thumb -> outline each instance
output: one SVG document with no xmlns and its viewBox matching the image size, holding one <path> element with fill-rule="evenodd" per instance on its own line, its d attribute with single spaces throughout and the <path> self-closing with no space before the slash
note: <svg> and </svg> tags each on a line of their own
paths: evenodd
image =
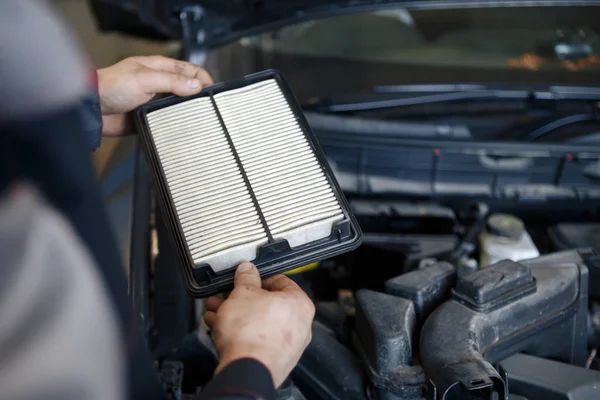
<svg viewBox="0 0 600 400">
<path fill-rule="evenodd" d="M 248 262 L 244 262 L 238 266 L 235 276 L 234 281 L 234 291 L 237 291 L 237 289 L 246 289 L 250 290 L 257 289 L 261 289 L 261 282 L 260 275 L 257 269 L 253 264 Z"/>
<path fill-rule="evenodd" d="M 194 78 L 190 78 L 179 74 L 146 68 L 138 74 L 138 81 L 143 91 L 150 94 L 163 93 L 171 93 L 180 96 L 186 96 L 195 94 L 201 91 L 202 87 L 200 80 Z"/>
</svg>

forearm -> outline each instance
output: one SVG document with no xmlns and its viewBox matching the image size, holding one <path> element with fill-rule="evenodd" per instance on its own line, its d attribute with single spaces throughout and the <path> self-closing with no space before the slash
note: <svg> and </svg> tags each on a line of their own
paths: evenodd
<svg viewBox="0 0 600 400">
<path fill-rule="evenodd" d="M 80 103 L 79 108 L 81 117 L 83 132 L 91 150 L 94 150 L 100 146 L 102 134 L 103 124 L 98 87 L 98 82 L 96 70 L 90 70 L 90 88 Z"/>
<path fill-rule="evenodd" d="M 244 358 L 232 362 L 222 369 L 209 383 L 202 391 L 197 400 L 270 400 L 275 398 L 275 390 L 272 378 L 268 369 L 261 363 L 255 359 Z"/>
</svg>

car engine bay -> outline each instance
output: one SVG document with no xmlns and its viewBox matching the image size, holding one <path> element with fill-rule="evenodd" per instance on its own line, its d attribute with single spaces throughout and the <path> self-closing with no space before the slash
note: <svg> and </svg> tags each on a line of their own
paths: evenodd
<svg viewBox="0 0 600 400">
<path fill-rule="evenodd" d="M 294 374 L 295 382 L 309 398 L 373 399 L 491 399 L 494 392 L 501 398 L 518 394 L 528 399 L 555 398 L 595 398 L 600 376 L 596 347 L 600 338 L 598 322 L 599 250 L 582 245 L 570 250 L 561 250 L 565 244 L 556 239 L 567 233 L 586 231 L 585 240 L 597 240 L 600 226 L 596 224 L 558 225 L 545 235 L 538 232 L 533 235 L 543 249 L 538 257 L 521 257 L 515 252 L 521 241 L 532 245 L 530 255 L 535 254 L 537 247 L 518 218 L 504 214 L 493 214 L 485 218 L 485 225 L 474 219 L 476 234 L 469 232 L 460 239 L 450 231 L 439 235 L 431 232 L 431 227 L 458 229 L 460 221 L 450 209 L 436 205 L 378 204 L 379 226 L 372 213 L 364 215 L 365 203 L 354 208 L 365 232 L 365 244 L 356 252 L 322 263 L 320 267 L 299 278 L 318 301 L 313 340 Z M 396 233 L 402 223 L 413 228 L 409 234 L 373 233 L 396 223 Z M 578 371 L 592 379 L 583 383 Z M 495 223 L 510 228 L 506 231 L 496 229 Z M 465 237 L 477 237 L 474 243 L 464 242 Z M 327 362 L 340 359 L 347 361 L 334 365 Z M 520 233 L 509 232 L 516 226 Z M 481 260 L 494 261 L 488 265 Z M 349 379 L 355 386 L 346 385 Z"/>
<path fill-rule="evenodd" d="M 288 273 L 311 297 L 317 306 L 312 341 L 288 381 L 279 390 L 279 399 L 596 399 L 600 384 L 600 259 L 600 228 L 597 205 L 589 196 L 557 197 L 540 195 L 568 190 L 593 193 L 595 181 L 586 177 L 588 185 L 568 186 L 575 174 L 571 173 L 550 191 L 539 190 L 541 185 L 521 184 L 521 191 L 537 191 L 537 196 L 487 198 L 461 193 L 415 197 L 364 193 L 378 176 L 370 175 L 363 158 L 363 192 L 356 191 L 340 167 L 352 170 L 338 155 L 343 143 L 331 148 L 327 136 L 320 139 L 363 232 L 363 244 L 356 250 Z M 149 257 L 152 272 L 143 286 L 135 267 L 132 272 L 134 300 L 146 310 L 148 340 L 156 356 L 166 390 L 181 398 L 201 385 L 200 376 L 210 376 L 215 357 L 208 331 L 196 331 L 202 304 L 189 299 L 172 264 L 175 258 L 160 216 L 154 206 L 143 160 L 138 159 L 138 189 L 146 187 L 149 198 L 138 196 L 136 212 L 144 216 L 144 201 L 150 210 L 149 255 L 134 244 L 149 244 L 141 237 L 133 236 L 132 266 Z M 497 183 L 493 193 L 502 192 L 502 167 L 491 180 Z M 580 172 L 596 160 L 588 158 L 576 164 Z M 444 156 L 438 141 L 439 152 L 432 152 L 434 157 Z"/>
</svg>

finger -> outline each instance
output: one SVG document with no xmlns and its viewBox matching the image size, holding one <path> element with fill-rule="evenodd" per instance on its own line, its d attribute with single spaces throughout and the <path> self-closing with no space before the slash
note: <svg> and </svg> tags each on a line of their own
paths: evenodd
<svg viewBox="0 0 600 400">
<path fill-rule="evenodd" d="M 140 73 L 136 77 L 141 88 L 144 92 L 149 94 L 164 93 L 171 93 L 180 96 L 186 96 L 198 93 L 202 88 L 202 83 L 197 79 L 193 78 L 189 78 L 183 75 L 146 68 L 139 72 Z"/>
<path fill-rule="evenodd" d="M 214 84 L 214 82 L 211 76 L 205 69 L 201 68 L 199 68 L 194 77 L 200 80 L 203 86 L 209 86 Z"/>
<path fill-rule="evenodd" d="M 144 57 L 136 57 L 135 61 L 151 69 L 183 75 L 189 78 L 195 78 L 200 80 L 203 86 L 208 86 L 214 83 L 210 75 L 205 69 L 197 65 L 187 62 L 162 56 L 148 56 Z"/>
<path fill-rule="evenodd" d="M 207 325 L 210 329 L 213 329 L 213 326 L 216 320 L 216 318 L 217 314 L 215 312 L 211 311 L 207 311 L 204 315 L 204 320 Z"/>
<path fill-rule="evenodd" d="M 261 281 L 260 276 L 257 269 L 253 264 L 248 262 L 244 262 L 238 266 L 235 276 L 234 281 L 234 290 L 231 294 L 236 294 L 240 293 L 240 290 L 247 291 L 252 291 L 261 288 Z"/>
<path fill-rule="evenodd" d="M 292 280 L 286 276 L 279 274 L 281 275 L 276 275 L 263 280 L 262 285 L 264 289 L 271 291 L 286 291 L 297 290 L 302 291 L 302 289 Z"/>
<path fill-rule="evenodd" d="M 224 299 L 219 297 L 213 296 L 206 299 L 205 303 L 205 307 L 207 311 L 217 312 L 219 308 L 224 301 Z"/>
</svg>

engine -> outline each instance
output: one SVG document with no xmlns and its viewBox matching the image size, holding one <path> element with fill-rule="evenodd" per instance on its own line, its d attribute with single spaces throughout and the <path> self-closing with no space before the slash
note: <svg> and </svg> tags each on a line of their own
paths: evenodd
<svg viewBox="0 0 600 400">
<path fill-rule="evenodd" d="M 592 245 L 598 241 L 599 226 L 589 223 L 556 225 L 548 229 L 541 221 L 527 221 L 518 216 L 490 212 L 485 204 L 474 204 L 459 210 L 441 205 L 360 200 L 351 202 L 364 233 L 364 244 L 357 251 L 322 263 L 316 268 L 290 275 L 315 299 L 317 311 L 312 341 L 293 374 L 288 388 L 280 393 L 283 398 L 333 399 L 589 399 L 600 398 L 600 366 L 596 350 L 600 344 L 600 248 Z"/>
</svg>

